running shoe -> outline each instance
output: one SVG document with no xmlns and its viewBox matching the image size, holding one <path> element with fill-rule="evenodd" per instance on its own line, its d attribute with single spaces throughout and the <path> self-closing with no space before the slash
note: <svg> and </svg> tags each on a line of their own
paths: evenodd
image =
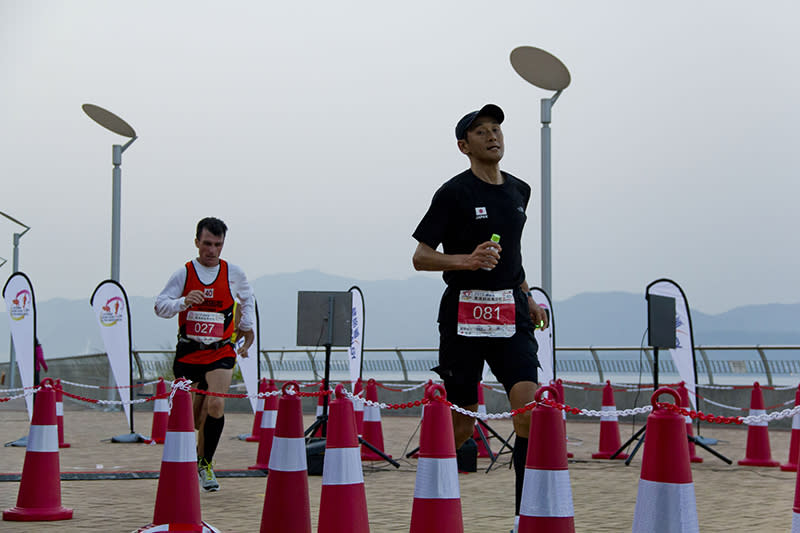
<svg viewBox="0 0 800 533">
<path fill-rule="evenodd" d="M 213 465 L 209 463 L 204 459 L 201 459 L 198 463 L 198 469 L 200 488 L 205 492 L 218 491 L 220 487 L 213 469 Z"/>
</svg>

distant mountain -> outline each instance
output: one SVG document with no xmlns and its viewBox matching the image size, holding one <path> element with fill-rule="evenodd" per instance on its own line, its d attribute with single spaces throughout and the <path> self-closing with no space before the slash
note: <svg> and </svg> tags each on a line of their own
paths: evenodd
<svg viewBox="0 0 800 533">
<path fill-rule="evenodd" d="M 432 347 L 438 344 L 436 319 L 438 304 L 444 285 L 440 278 L 417 276 L 404 280 L 362 281 L 310 271 L 265 276 L 252 281 L 259 306 L 261 341 L 262 348 L 296 347 L 297 292 L 301 290 L 344 291 L 357 284 L 365 294 L 365 347 Z M 556 343 L 560 346 L 639 346 L 647 324 L 645 295 L 620 292 L 583 293 L 555 304 Z M 745 305 L 714 316 L 692 310 L 695 343 L 709 345 L 800 344 L 800 304 Z M 103 352 L 103 346 L 87 296 L 84 300 L 55 299 L 37 303 L 39 336 L 48 358 Z M 154 297 L 131 296 L 134 349 L 174 349 L 177 319 L 166 320 L 156 317 L 152 309 Z M 0 316 L 0 361 L 7 360 L 9 326 L 4 309 Z"/>
</svg>

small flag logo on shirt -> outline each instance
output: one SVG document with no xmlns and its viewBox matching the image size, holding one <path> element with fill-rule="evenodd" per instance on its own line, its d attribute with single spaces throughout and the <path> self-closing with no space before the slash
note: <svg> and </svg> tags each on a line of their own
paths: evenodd
<svg viewBox="0 0 800 533">
<path fill-rule="evenodd" d="M 475 215 L 476 220 L 480 219 L 484 219 L 488 218 L 487 211 L 485 207 L 476 207 L 475 210 Z"/>
</svg>

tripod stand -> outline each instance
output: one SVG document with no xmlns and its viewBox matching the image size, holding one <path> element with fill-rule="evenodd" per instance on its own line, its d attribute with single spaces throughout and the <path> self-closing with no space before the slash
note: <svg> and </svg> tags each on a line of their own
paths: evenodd
<svg viewBox="0 0 800 533">
<path fill-rule="evenodd" d="M 334 344 L 338 346 L 349 346 L 351 329 L 350 322 L 352 303 L 352 294 L 348 292 L 306 292 L 300 291 L 298 295 L 298 345 L 304 344 L 309 345 L 314 343 L 302 342 L 313 338 L 313 332 L 310 338 L 307 333 L 314 330 L 313 325 L 322 325 L 326 328 L 325 353 L 325 360 L 322 393 L 323 399 L 322 412 L 312 424 L 305 430 L 304 435 L 307 440 L 307 448 L 314 446 L 316 451 L 319 447 L 319 443 L 311 443 L 309 435 L 313 435 L 319 427 L 323 441 L 327 436 L 330 370 L 331 364 L 331 349 Z M 359 443 L 363 445 L 397 468 L 400 464 L 359 436 Z M 340 327 L 334 329 L 334 320 L 336 316 L 342 317 Z M 341 310 L 336 314 L 337 308 Z"/>
<path fill-rule="evenodd" d="M 495 453 L 490 453 L 491 457 L 491 461 L 486 471 L 487 474 L 499 458 L 505 448 L 513 451 L 513 446 L 508 441 L 513 433 L 509 437 L 505 439 L 494 430 L 488 423 L 481 419 L 477 419 L 477 429 L 479 437 L 484 446 L 488 450 L 490 450 L 490 446 L 488 440 L 491 437 L 487 436 L 488 432 L 493 437 L 499 440 L 502 444 L 499 450 Z M 406 458 L 410 458 L 416 454 L 420 449 L 419 445 L 405 455 Z"/>
<path fill-rule="evenodd" d="M 625 461 L 626 466 L 629 466 L 634 457 L 644 442 L 644 438 L 647 426 L 646 422 L 635 434 L 624 443 L 621 446 L 616 452 L 608 458 L 612 460 L 622 453 L 634 440 L 638 440 L 629 456 Z M 687 439 L 691 442 L 707 451 L 724 462 L 730 465 L 732 461 L 723 455 L 710 448 L 694 436 L 687 435 Z M 654 347 L 653 373 L 654 383 L 654 391 L 659 389 L 658 381 L 659 347 Z"/>
</svg>

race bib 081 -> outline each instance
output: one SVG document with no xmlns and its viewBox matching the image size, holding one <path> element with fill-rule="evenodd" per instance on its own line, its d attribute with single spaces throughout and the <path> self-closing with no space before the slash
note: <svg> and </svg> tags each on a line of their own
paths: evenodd
<svg viewBox="0 0 800 533">
<path fill-rule="evenodd" d="M 186 321 L 186 336 L 191 339 L 204 344 L 211 344 L 222 340 L 222 336 L 224 331 L 224 315 L 221 313 L 198 311 L 188 311 Z"/>
<path fill-rule="evenodd" d="M 457 334 L 462 336 L 473 337 L 512 337 L 515 332 L 515 303 L 512 289 L 496 291 L 476 290 L 461 290 L 459 296 Z"/>
</svg>

